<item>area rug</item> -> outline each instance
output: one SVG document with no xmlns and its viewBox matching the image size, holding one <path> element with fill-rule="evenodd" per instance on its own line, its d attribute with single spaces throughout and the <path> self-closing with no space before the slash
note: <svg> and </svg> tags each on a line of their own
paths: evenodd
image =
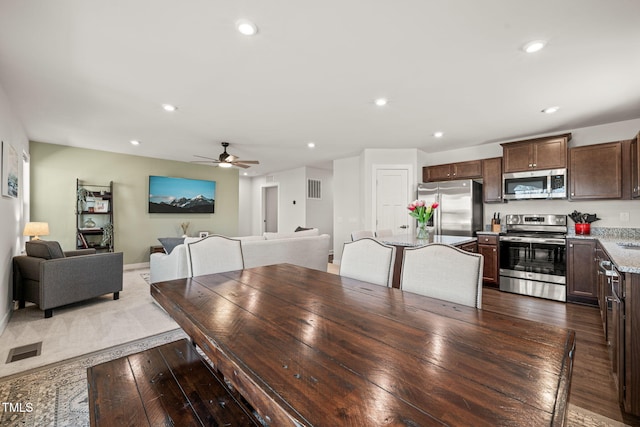
<svg viewBox="0 0 640 427">
<path fill-rule="evenodd" d="M 91 366 L 181 339 L 187 337 L 181 328 L 107 349 L 0 379 L 0 402 L 4 402 L 0 409 L 0 426 L 42 427 L 46 426 L 67 427 L 80 427 L 89 426 L 89 414 L 86 370 Z M 622 427 L 626 425 L 570 404 L 567 423 L 571 427 Z"/>
<path fill-rule="evenodd" d="M 177 329 L 89 354 L 0 379 L 0 426 L 23 426 L 30 427 L 61 426 L 76 427 L 89 426 L 89 415 L 87 381 L 86 372 L 88 367 L 144 350 L 178 340 L 187 337 L 181 329 Z"/>
</svg>

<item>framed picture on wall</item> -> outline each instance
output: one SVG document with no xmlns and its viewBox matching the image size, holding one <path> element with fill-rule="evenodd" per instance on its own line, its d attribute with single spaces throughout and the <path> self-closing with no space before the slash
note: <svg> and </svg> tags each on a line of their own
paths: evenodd
<svg viewBox="0 0 640 427">
<path fill-rule="evenodd" d="M 19 159 L 18 154 L 14 147 L 10 144 L 8 142 L 2 141 L 2 195 L 4 196 L 17 198 L 18 194 L 19 182 L 18 178 L 19 170 Z"/>
<path fill-rule="evenodd" d="M 109 201 L 107 200 L 100 200 L 96 199 L 94 205 L 94 212 L 100 213 L 104 213 L 109 212 Z"/>
<path fill-rule="evenodd" d="M 199 237 L 201 238 L 205 238 L 208 237 L 209 233 L 208 231 L 200 231 L 199 233 Z"/>
</svg>

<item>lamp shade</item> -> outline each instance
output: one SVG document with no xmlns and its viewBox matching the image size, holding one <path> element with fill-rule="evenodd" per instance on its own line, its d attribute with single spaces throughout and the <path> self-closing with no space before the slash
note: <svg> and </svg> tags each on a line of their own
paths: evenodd
<svg viewBox="0 0 640 427">
<path fill-rule="evenodd" d="M 48 223 L 44 222 L 28 222 L 25 226 L 23 233 L 24 236 L 33 236 L 33 240 L 38 240 L 40 236 L 49 235 L 49 228 Z"/>
</svg>

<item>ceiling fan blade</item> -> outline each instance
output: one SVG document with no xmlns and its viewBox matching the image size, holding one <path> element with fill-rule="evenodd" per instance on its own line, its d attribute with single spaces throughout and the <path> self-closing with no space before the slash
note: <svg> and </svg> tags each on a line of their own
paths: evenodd
<svg viewBox="0 0 640 427">
<path fill-rule="evenodd" d="M 207 160 L 218 162 L 218 160 L 213 158 L 208 157 L 199 155 L 194 155 L 194 157 L 202 158 L 205 159 L 209 159 Z"/>
<path fill-rule="evenodd" d="M 234 161 L 237 162 L 248 164 L 259 164 L 259 161 L 255 160 L 244 160 L 241 159 Z M 232 163 L 234 163 L 233 161 Z"/>
<path fill-rule="evenodd" d="M 233 162 L 232 164 L 235 166 L 242 168 L 246 168 L 244 169 L 251 167 L 248 165 L 246 165 L 242 163 L 238 162 Z"/>
<path fill-rule="evenodd" d="M 216 160 L 204 160 L 198 161 L 199 160 L 195 161 L 190 161 L 190 163 L 198 163 L 215 164 L 219 164 L 220 162 Z"/>
</svg>

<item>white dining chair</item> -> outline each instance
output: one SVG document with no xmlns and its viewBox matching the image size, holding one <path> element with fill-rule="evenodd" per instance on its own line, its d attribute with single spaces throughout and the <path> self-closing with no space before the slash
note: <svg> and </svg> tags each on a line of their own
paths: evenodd
<svg viewBox="0 0 640 427">
<path fill-rule="evenodd" d="M 362 230 L 358 231 L 355 231 L 351 233 L 352 242 L 363 238 L 370 237 L 374 237 L 374 235 L 372 231 L 368 230 Z"/>
<path fill-rule="evenodd" d="M 383 286 L 391 286 L 393 275 L 396 250 L 395 246 L 383 244 L 371 237 L 365 237 L 352 242 L 346 242 L 344 245 L 340 265 L 340 275 L 346 277 L 364 281 Z"/>
<path fill-rule="evenodd" d="M 375 234 L 377 238 L 381 238 L 393 236 L 393 231 L 390 229 L 380 229 L 375 232 Z"/>
<path fill-rule="evenodd" d="M 435 243 L 424 246 L 404 249 L 400 286 L 402 290 L 477 308 L 482 308 L 482 291 L 483 255 L 467 252 L 449 245 Z"/>
<path fill-rule="evenodd" d="M 244 267 L 241 242 L 242 241 L 219 235 L 210 235 L 203 239 L 193 242 L 187 244 L 187 253 L 188 275 L 190 277 L 236 270 L 242 270 Z"/>
</svg>

